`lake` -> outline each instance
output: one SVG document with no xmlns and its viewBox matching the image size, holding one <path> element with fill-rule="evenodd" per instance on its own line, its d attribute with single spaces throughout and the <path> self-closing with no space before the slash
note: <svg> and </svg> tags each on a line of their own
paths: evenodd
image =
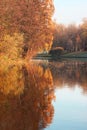
<svg viewBox="0 0 87 130">
<path fill-rule="evenodd" d="M 54 130 L 87 130 L 87 62 L 72 60 L 54 61 L 42 60 L 44 61 L 38 60 L 34 60 L 25 66 L 13 66 L 9 67 L 9 69 L 4 71 L 0 71 L 0 130 Z"/>
</svg>

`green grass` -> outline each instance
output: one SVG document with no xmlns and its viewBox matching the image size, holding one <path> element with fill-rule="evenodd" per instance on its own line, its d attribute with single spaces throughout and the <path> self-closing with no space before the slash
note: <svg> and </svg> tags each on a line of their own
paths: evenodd
<svg viewBox="0 0 87 130">
<path fill-rule="evenodd" d="M 62 57 L 69 58 L 87 58 L 87 51 L 83 51 L 85 52 L 75 52 L 63 54 Z"/>
<path fill-rule="evenodd" d="M 43 54 L 37 54 L 34 58 L 33 56 L 34 59 L 47 60 L 61 60 L 59 59 L 64 60 L 73 60 L 78 61 L 87 62 L 87 51 L 83 51 L 85 52 L 74 52 L 70 53 L 64 52 L 63 53 L 61 56 L 55 55 L 56 56 L 51 55 L 48 53 L 49 54 L 45 54 L 41 53 Z"/>
</svg>

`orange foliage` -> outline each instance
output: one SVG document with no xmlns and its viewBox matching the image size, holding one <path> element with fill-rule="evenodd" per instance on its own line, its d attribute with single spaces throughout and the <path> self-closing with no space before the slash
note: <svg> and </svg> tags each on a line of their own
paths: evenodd
<svg viewBox="0 0 87 130">
<path fill-rule="evenodd" d="M 2 39 L 3 35 L 4 35 L 8 34 L 11 35 L 16 32 L 17 33 L 21 33 L 24 37 L 24 46 L 28 48 L 27 56 L 28 60 L 33 55 L 38 52 L 40 52 L 46 49 L 47 50 L 49 50 L 52 44 L 52 39 L 53 39 L 52 35 L 53 31 L 53 25 L 51 17 L 52 17 L 54 11 L 53 0 L 42 0 L 44 1 L 36 0 L 14 0 L 0 0 L 0 32 L 1 36 L 0 39 Z"/>
</svg>

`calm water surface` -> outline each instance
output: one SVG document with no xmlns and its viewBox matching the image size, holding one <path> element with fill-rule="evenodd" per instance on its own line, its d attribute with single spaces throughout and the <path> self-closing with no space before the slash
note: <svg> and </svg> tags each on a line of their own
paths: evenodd
<svg viewBox="0 0 87 130">
<path fill-rule="evenodd" d="M 41 129 L 48 130 L 87 130 L 87 62 L 73 61 L 60 61 L 62 62 L 56 61 L 34 61 L 25 66 L 17 66 L 9 67 L 9 69 L 5 71 L 0 71 L 0 130 L 43 130 Z"/>
</svg>

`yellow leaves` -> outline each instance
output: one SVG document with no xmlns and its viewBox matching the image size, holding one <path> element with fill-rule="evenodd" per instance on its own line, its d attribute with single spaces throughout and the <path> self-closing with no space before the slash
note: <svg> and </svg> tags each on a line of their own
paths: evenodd
<svg viewBox="0 0 87 130">
<path fill-rule="evenodd" d="M 29 50 L 27 54 L 28 58 L 29 57 L 31 48 L 32 48 L 32 56 L 34 51 L 34 54 L 39 52 L 42 50 L 42 51 L 45 50 L 49 50 L 49 49 L 52 44 L 53 36 L 52 37 L 53 29 L 53 23 L 51 18 L 53 13 L 53 2 L 52 0 L 48 0 L 46 1 L 37 1 L 39 2 L 33 1 L 32 3 L 35 7 L 34 9 L 33 7 L 32 13 L 31 11 L 33 17 L 32 20 L 32 24 L 30 24 L 30 26 L 29 30 L 32 30 L 28 32 L 33 32 L 30 34 L 32 34 L 30 38 L 29 45 Z"/>
<path fill-rule="evenodd" d="M 26 0 L 19 1 L 7 0 L 5 4 L 3 0 L 0 3 L 0 9 L 4 11 L 1 12 L 0 18 L 1 24 L 2 22 L 1 27 L 3 26 L 3 33 L 4 37 L 2 45 L 3 44 L 7 45 L 2 48 L 6 49 L 4 50 L 7 51 L 11 49 L 7 49 L 12 47 L 11 51 L 10 51 L 8 52 L 12 55 L 7 54 L 12 58 L 13 56 L 13 60 L 16 56 L 17 58 L 17 51 L 19 51 L 19 54 L 21 50 L 19 46 L 23 46 L 20 44 L 23 43 L 23 35 L 21 34 L 24 34 L 24 45 L 28 47 L 27 58 L 28 56 L 28 58 L 32 56 L 36 53 L 43 48 L 45 48 L 45 43 L 49 43 L 48 46 L 52 45 L 52 39 L 48 38 L 51 37 L 52 37 L 53 29 L 53 23 L 51 18 L 53 14 L 53 10 L 54 6 L 53 5 L 53 1 L 51 0 L 46 0 L 40 1 L 34 0 L 24 1 Z M 31 52 L 28 51 L 31 51 L 31 47 L 32 49 L 32 54 L 31 56 Z M 15 32 L 19 32 L 20 33 L 15 33 Z M 8 34 L 10 35 L 6 35 L 6 33 Z M 5 5 L 4 6 L 4 7 L 1 6 Z M 11 4 L 11 8 L 10 6 Z M 14 50 L 14 54 L 13 52 Z"/>
<path fill-rule="evenodd" d="M 9 58 L 11 59 L 15 59 L 19 57 L 20 57 L 21 53 L 22 53 L 23 39 L 23 35 L 22 34 L 14 33 L 14 35 L 12 36 L 8 35 L 8 34 L 4 36 L 2 42 L 0 42 L 0 52 L 4 53 L 2 54 L 5 55 Z"/>
</svg>

